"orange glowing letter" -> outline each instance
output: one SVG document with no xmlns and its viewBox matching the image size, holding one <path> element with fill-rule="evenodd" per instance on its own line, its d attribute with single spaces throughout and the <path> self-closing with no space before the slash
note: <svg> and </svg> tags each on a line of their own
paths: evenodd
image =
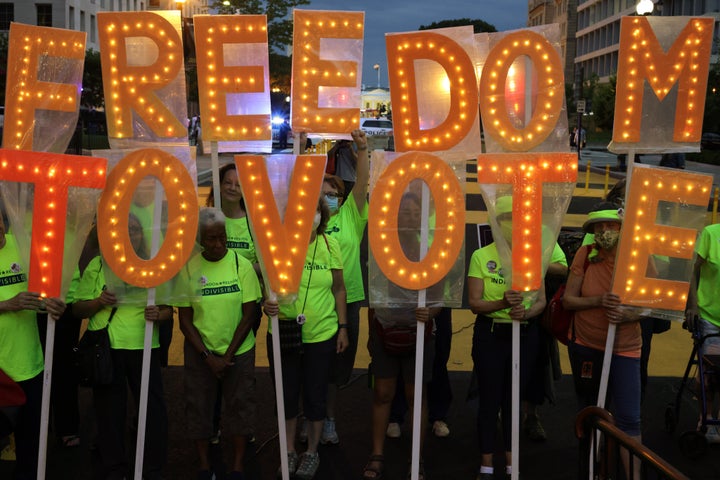
<svg viewBox="0 0 720 480">
<path fill-rule="evenodd" d="M 478 94 L 476 86 L 475 68 L 471 59 L 461 45 L 445 35 L 424 31 L 398 35 L 391 35 L 386 38 L 386 51 L 388 56 L 390 88 L 394 107 L 393 114 L 395 144 L 397 151 L 402 152 L 414 150 L 428 152 L 449 150 L 467 136 L 474 124 L 477 113 Z M 419 99 L 415 82 L 415 68 L 413 63 L 417 60 L 430 60 L 439 63 L 447 74 L 449 82 L 450 106 L 446 119 L 438 125 L 421 131 L 417 104 L 428 99 Z"/>
<path fill-rule="evenodd" d="M 671 116 L 674 108 L 674 126 L 672 140 L 676 142 L 699 142 L 701 137 L 704 107 L 711 48 L 713 40 L 713 17 L 691 18 L 665 54 L 647 17 L 622 17 L 621 24 L 613 141 L 624 143 L 639 143 L 643 108 L 644 79 L 648 82 L 658 99 L 662 102 L 675 83 L 678 84 L 676 104 L 668 106 L 667 114 Z"/>
<path fill-rule="evenodd" d="M 155 287 L 175 276 L 190 257 L 194 247 L 198 218 L 198 206 L 195 184 L 185 166 L 173 155 L 158 149 L 140 149 L 128 154 L 111 171 L 107 180 L 107 187 L 101 196 L 98 208 L 98 237 L 104 259 L 118 277 L 128 284 L 146 288 Z M 129 239 L 129 214 L 134 191 L 146 176 L 153 176 L 161 183 L 167 197 L 168 215 L 179 226 L 168 229 L 164 241 L 155 257 L 147 260 L 138 257 Z"/>
<path fill-rule="evenodd" d="M 230 141 L 271 140 L 269 104 L 270 93 L 264 86 L 269 85 L 268 56 L 267 18 L 263 15 L 240 15 L 226 16 L 197 15 L 193 17 L 196 42 L 198 77 L 198 85 L 201 116 L 204 122 L 203 139 L 211 141 Z M 267 97 L 268 113 L 262 114 L 227 115 L 227 94 L 264 93 Z M 233 44 L 258 44 L 266 46 L 262 63 L 247 58 L 233 59 L 233 65 L 226 65 L 227 59 L 224 53 L 224 46 Z M 246 65 L 238 65 L 238 60 L 242 60 Z"/>
<path fill-rule="evenodd" d="M 297 157 L 289 186 L 288 205 L 282 222 L 277 206 L 264 158 L 257 155 L 235 156 L 238 175 L 247 209 L 248 216 L 256 236 L 258 255 L 264 267 L 264 272 L 271 291 L 281 296 L 287 296 L 297 292 L 303 270 L 313 222 L 319 200 L 326 159 L 323 155 L 303 155 Z"/>
<path fill-rule="evenodd" d="M 638 166 L 633 172 L 626 205 L 623 232 L 617 258 L 612 291 L 620 296 L 624 304 L 679 311 L 685 310 L 689 286 L 688 282 L 647 277 L 646 271 L 652 255 L 668 256 L 673 258 L 692 259 L 698 230 L 691 228 L 656 224 L 659 201 L 664 201 L 704 207 L 708 205 L 712 184 L 712 176 L 694 174 L 674 169 L 670 170 Z"/>
<path fill-rule="evenodd" d="M 158 137 L 167 138 L 184 137 L 187 129 L 170 110 L 156 92 L 171 84 L 179 75 L 183 75 L 183 48 L 178 30 L 166 17 L 154 12 L 124 12 L 120 13 L 100 12 L 98 16 L 98 29 L 101 47 L 102 72 L 106 106 L 108 131 L 111 138 L 131 138 L 133 134 L 133 110 Z M 135 37 L 140 37 L 150 40 L 158 50 L 153 64 L 137 64 L 138 59 L 128 53 L 126 41 Z M 141 56 L 146 57 L 153 56 L 144 50 Z"/>
<path fill-rule="evenodd" d="M 552 183 L 575 182 L 577 178 L 577 156 L 573 154 L 553 153 L 518 153 L 516 154 L 483 154 L 478 157 L 478 184 L 513 184 L 513 205 L 512 216 L 513 226 L 512 249 L 512 288 L 521 291 L 537 291 L 542 285 L 542 191 L 543 183 Z"/>
<path fill-rule="evenodd" d="M 102 189 L 105 184 L 106 160 L 92 157 L 25 151 L 17 151 L 2 149 L 0 153 L 0 180 L 34 184 L 34 197 L 29 275 L 29 289 L 40 293 L 44 296 L 55 297 L 60 295 L 62 279 L 62 259 L 64 250 L 68 194 L 69 187 Z"/>
<path fill-rule="evenodd" d="M 77 112 L 81 90 L 81 84 L 55 83 L 51 81 L 37 79 L 41 62 L 55 62 L 59 59 L 79 61 L 81 66 L 85 56 L 85 33 L 60 29 L 34 26 L 12 23 L 10 27 L 5 113 L 3 137 L 3 147 L 13 149 L 32 151 L 36 109 L 69 112 Z M 67 67 L 57 68 L 58 72 L 67 74 Z"/>
<path fill-rule="evenodd" d="M 507 35 L 494 46 L 487 57 L 480 84 L 480 107 L 484 117 L 483 124 L 486 131 L 507 151 L 521 152 L 528 151 L 541 144 L 553 131 L 562 110 L 564 96 L 563 67 L 555 48 L 540 34 L 530 31 L 519 31 Z M 506 112 L 505 85 L 511 64 L 520 56 L 529 56 L 537 72 L 538 92 L 534 112 L 529 122 L 521 129 L 511 123 Z"/>
<path fill-rule="evenodd" d="M 369 205 L 369 242 L 375 259 L 380 269 L 390 281 L 401 287 L 413 290 L 418 290 L 430 287 L 443 279 L 451 269 L 463 245 L 465 218 L 465 201 L 463 190 L 450 166 L 435 155 L 427 153 L 408 153 L 397 158 L 384 170 L 371 194 Z M 421 179 L 428 185 L 436 206 L 436 217 L 435 236 L 426 256 L 419 261 L 411 261 L 404 255 L 397 233 L 400 204 L 403 193 L 414 179 Z"/>
<path fill-rule="evenodd" d="M 323 45 L 325 39 L 348 39 L 362 41 L 364 33 L 364 12 L 294 10 L 294 19 L 292 77 L 292 128 L 307 132 L 349 133 L 354 129 L 359 128 L 360 102 L 355 105 L 351 104 L 349 92 L 355 91 L 359 94 L 359 71 L 361 67 L 362 53 L 355 54 L 358 61 L 334 59 L 348 57 L 348 50 L 332 51 Z M 321 107 L 321 92 L 334 89 L 344 89 L 345 93 L 336 94 L 326 107 Z"/>
</svg>

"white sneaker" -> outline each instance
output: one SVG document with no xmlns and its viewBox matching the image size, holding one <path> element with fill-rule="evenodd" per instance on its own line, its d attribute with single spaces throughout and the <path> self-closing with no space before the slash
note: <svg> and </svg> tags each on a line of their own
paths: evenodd
<svg viewBox="0 0 720 480">
<path fill-rule="evenodd" d="M 438 421 L 433 422 L 432 430 L 433 434 L 437 437 L 442 438 L 449 436 L 450 432 L 448 425 L 443 421 Z"/>
<path fill-rule="evenodd" d="M 391 422 L 393 423 L 389 423 L 386 432 L 386 436 L 389 438 L 399 438 L 401 435 L 401 429 L 399 424 L 395 422 Z"/>
<path fill-rule="evenodd" d="M 710 444 L 720 444 L 720 433 L 717 427 L 713 425 L 714 426 L 708 426 L 705 435 L 706 441 Z"/>
<path fill-rule="evenodd" d="M 332 444 L 334 445 L 339 444 L 339 438 L 336 431 L 334 419 L 326 418 L 323 424 L 323 428 L 320 440 L 320 443 L 324 445 L 327 444 Z"/>
</svg>

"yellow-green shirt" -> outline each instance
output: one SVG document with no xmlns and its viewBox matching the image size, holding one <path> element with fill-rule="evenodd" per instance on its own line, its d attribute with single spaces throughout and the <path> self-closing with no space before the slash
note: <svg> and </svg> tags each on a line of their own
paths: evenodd
<svg viewBox="0 0 720 480">
<path fill-rule="evenodd" d="M 297 315 L 303 313 L 307 319 L 302 329 L 302 339 L 304 343 L 316 343 L 330 339 L 336 334 L 338 327 L 338 319 L 336 310 L 335 299 L 332 289 L 333 283 L 332 270 L 342 270 L 342 259 L 337 241 L 332 237 L 326 235 L 317 237 L 308 247 L 305 266 L 301 279 L 297 298 L 295 302 L 285 305 L 280 305 L 279 321 L 296 321 Z"/>
<path fill-rule="evenodd" d="M 14 312 L 5 312 L 0 315 L 0 368 L 13 380 L 17 382 L 24 381 L 35 377 L 44 370 L 44 361 L 40 341 L 35 312 L 27 309 Z M 15 238 L 12 234 L 5 233 L 6 244 L 0 251 L 0 301 L 5 301 L 11 299 L 21 292 L 28 290 L 27 273 L 19 254 Z"/>
<path fill-rule="evenodd" d="M 704 228 L 700 234 L 695 248 L 695 252 L 706 261 L 700 269 L 700 276 L 697 291 L 698 308 L 701 317 L 715 325 L 720 327 L 720 303 L 718 300 L 718 284 L 720 281 L 720 224 L 713 224 Z"/>
<path fill-rule="evenodd" d="M 259 281 L 251 263 L 247 259 L 229 249 L 223 258 L 215 262 L 205 259 L 200 252 L 191 259 L 183 270 L 180 285 L 192 299 L 188 302 L 176 304 L 181 307 L 193 307 L 193 324 L 198 331 L 204 344 L 211 352 L 221 355 L 225 354 L 236 330 L 243 319 L 243 303 L 256 302 L 261 298 L 261 293 Z M 255 337 L 251 329 L 247 336 L 234 355 L 242 354 L 252 349 L 255 344 Z"/>
<path fill-rule="evenodd" d="M 351 194 L 340 208 L 337 214 L 331 217 L 326 228 L 326 235 L 337 240 L 342 255 L 343 277 L 347 293 L 347 302 L 350 303 L 365 300 L 365 295 L 360 258 L 360 245 L 368 219 L 368 203 L 365 202 L 360 212 L 353 196 Z"/>
<path fill-rule="evenodd" d="M 254 244 L 249 228 L 247 216 L 240 218 L 225 218 L 227 240 L 226 245 L 228 249 L 235 251 L 240 255 L 250 261 L 251 264 L 257 263 L 258 261 Z"/>
<path fill-rule="evenodd" d="M 483 281 L 483 300 L 490 301 L 501 300 L 504 296 L 504 292 L 511 288 L 510 282 L 506 280 L 505 275 L 510 273 L 503 270 L 495 243 L 493 243 L 477 250 L 473 253 L 469 266 L 468 277 L 478 278 Z M 509 314 L 511 308 L 507 308 L 486 314 L 500 323 L 507 323 L 511 322 Z M 530 300 L 526 299 L 522 302 L 527 309 L 531 306 Z"/>
<path fill-rule="evenodd" d="M 144 306 L 138 305 L 125 305 L 119 304 L 108 327 L 111 349 L 140 350 L 144 349 L 145 322 L 144 313 Z M 74 297 L 76 301 L 92 300 L 99 297 L 106 286 L 104 269 L 108 268 L 102 261 L 100 255 L 91 260 L 82 275 Z M 88 329 L 93 331 L 101 329 L 107 326 L 113 307 L 107 306 L 100 310 L 89 319 Z M 152 348 L 159 347 L 158 327 L 156 323 L 153 329 Z M 140 288 L 128 286 L 126 291 L 141 290 Z"/>
</svg>

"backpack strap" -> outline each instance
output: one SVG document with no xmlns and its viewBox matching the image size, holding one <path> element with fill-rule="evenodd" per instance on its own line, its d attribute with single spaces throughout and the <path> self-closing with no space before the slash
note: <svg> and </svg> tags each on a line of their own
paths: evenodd
<svg viewBox="0 0 720 480">
<path fill-rule="evenodd" d="M 593 243 L 585 246 L 585 259 L 583 265 L 583 272 L 585 273 L 589 267 L 590 261 L 590 254 L 594 247 Z M 574 314 L 571 323 L 571 342 L 575 343 L 576 337 L 574 321 Z"/>
</svg>

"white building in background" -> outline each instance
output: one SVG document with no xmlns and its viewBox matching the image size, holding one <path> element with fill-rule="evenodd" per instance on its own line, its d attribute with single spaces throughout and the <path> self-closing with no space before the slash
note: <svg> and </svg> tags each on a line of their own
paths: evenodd
<svg viewBox="0 0 720 480">
<path fill-rule="evenodd" d="M 148 9 L 149 5 L 153 0 L 26 0 L 4 1 L 0 0 L 0 32 L 8 32 L 11 21 L 31 25 L 46 26 L 87 32 L 87 49 L 99 50 L 97 24 L 97 13 L 104 11 L 138 11 Z"/>
<path fill-rule="evenodd" d="M 186 0 L 182 2 L 174 0 L 23 0 L 0 0 L 0 32 L 7 32 L 12 21 L 32 25 L 55 27 L 87 32 L 87 49 L 99 50 L 97 24 L 97 13 L 105 11 L 116 11 L 114 12 L 153 10 L 169 10 L 178 9 L 182 11 L 184 17 L 190 17 L 198 13 L 207 13 L 209 0 Z"/>
<path fill-rule="evenodd" d="M 584 78 L 589 78 L 593 73 L 598 75 L 601 81 L 608 81 L 611 75 L 617 73 L 620 29 L 620 20 L 622 16 L 635 15 L 637 0 L 578 0 L 577 13 L 577 51 L 575 61 L 578 65 L 584 67 Z M 718 20 L 720 16 L 720 0 L 654 0 L 655 8 L 653 15 L 671 16 L 714 16 L 715 26 L 712 63 L 718 60 Z"/>
</svg>

